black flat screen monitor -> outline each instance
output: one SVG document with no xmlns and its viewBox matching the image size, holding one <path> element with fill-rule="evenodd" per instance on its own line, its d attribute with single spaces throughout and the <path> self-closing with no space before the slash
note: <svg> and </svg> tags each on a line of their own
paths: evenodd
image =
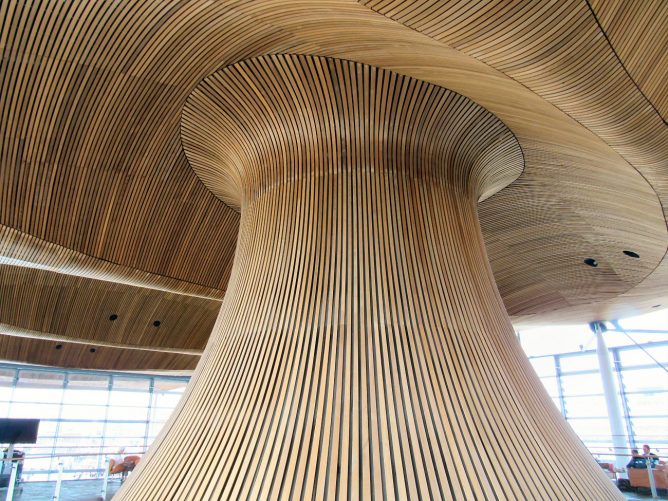
<svg viewBox="0 0 668 501">
<path fill-rule="evenodd" d="M 38 431 L 40 419 L 22 419 L 0 418 L 0 443 L 6 443 L 11 444 L 15 443 L 22 444 L 31 444 L 37 442 Z"/>
</svg>

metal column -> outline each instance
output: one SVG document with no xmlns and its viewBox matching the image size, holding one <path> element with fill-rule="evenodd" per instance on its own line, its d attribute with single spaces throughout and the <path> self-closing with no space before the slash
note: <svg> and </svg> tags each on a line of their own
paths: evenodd
<svg viewBox="0 0 668 501">
<path fill-rule="evenodd" d="M 597 342 L 597 354 L 599 367 L 606 404 L 612 437 L 612 441 L 615 453 L 615 465 L 618 467 L 624 467 L 628 459 L 625 454 L 629 453 L 629 446 L 624 426 L 624 422 L 618 395 L 615 387 L 614 378 L 614 372 L 607 347 L 603 338 L 603 334 L 607 329 L 603 322 L 598 321 L 589 323 L 591 330 L 595 333 Z"/>
</svg>

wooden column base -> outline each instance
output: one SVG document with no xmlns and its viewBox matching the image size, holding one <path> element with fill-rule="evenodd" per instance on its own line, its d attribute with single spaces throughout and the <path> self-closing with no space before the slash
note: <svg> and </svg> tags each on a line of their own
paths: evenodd
<svg viewBox="0 0 668 501">
<path fill-rule="evenodd" d="M 476 203 L 493 178 L 517 157 L 512 135 L 496 118 L 470 101 L 446 90 L 355 63 L 297 56 L 271 56 L 225 69 L 201 84 L 184 110 L 182 137 L 191 164 L 209 187 L 241 210 L 240 234 L 231 281 L 210 342 L 183 400 L 144 461 L 116 497 L 121 500 L 300 499 L 617 499 L 621 497 L 559 414 L 519 346 L 490 272 L 476 213 Z"/>
<path fill-rule="evenodd" d="M 412 179 L 399 173 L 362 167 L 277 185 L 243 208 L 240 237 L 232 283 L 206 353 L 181 404 L 139 470 L 118 495 L 120 499 L 371 499 L 617 499 L 618 494 L 558 413 L 519 346 L 493 282 L 476 220 L 475 201 L 434 179 Z"/>
</svg>

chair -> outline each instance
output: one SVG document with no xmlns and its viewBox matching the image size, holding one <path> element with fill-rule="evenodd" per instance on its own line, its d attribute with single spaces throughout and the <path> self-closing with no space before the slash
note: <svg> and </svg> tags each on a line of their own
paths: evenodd
<svg viewBox="0 0 668 501">
<path fill-rule="evenodd" d="M 650 489 L 648 470 L 647 469 L 633 468 L 628 468 L 628 475 L 630 483 L 633 488 L 643 488 Z M 668 489 L 668 471 L 663 465 L 652 469 L 655 485 L 657 489 Z"/>
</svg>

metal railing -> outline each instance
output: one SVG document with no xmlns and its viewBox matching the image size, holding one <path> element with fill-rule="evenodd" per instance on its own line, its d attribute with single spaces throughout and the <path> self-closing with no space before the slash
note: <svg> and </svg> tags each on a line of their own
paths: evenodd
<svg viewBox="0 0 668 501">
<path fill-rule="evenodd" d="M 112 452 L 96 453 L 80 453 L 45 455 L 33 455 L 16 458 L 12 457 L 4 458 L 0 458 L 2 464 L 9 462 L 11 465 L 10 477 L 6 495 L 5 501 L 13 501 L 15 491 L 17 487 L 19 465 L 29 459 L 47 459 L 58 458 L 58 467 L 56 481 L 52 501 L 59 501 L 63 478 L 64 466 L 63 458 L 70 457 L 95 456 L 97 457 L 104 456 L 104 468 L 96 469 L 103 472 L 102 482 L 102 486 L 97 495 L 98 499 L 106 500 L 107 491 L 111 467 L 110 462 L 112 458 L 109 456 L 118 455 L 117 451 Z M 141 451 L 126 451 L 123 453 L 126 457 L 130 455 L 142 455 L 147 451 L 143 450 Z"/>
<path fill-rule="evenodd" d="M 64 468 L 63 458 L 70 457 L 95 456 L 105 456 L 104 468 L 96 470 L 103 472 L 102 481 L 102 485 L 98 493 L 98 499 L 106 500 L 110 471 L 110 466 L 111 456 L 119 454 L 115 450 L 114 452 L 96 453 L 77 453 L 48 455 L 32 455 L 20 458 L 0 458 L 0 462 L 11 462 L 12 466 L 10 479 L 5 501 L 13 501 L 14 493 L 18 479 L 18 465 L 22 462 L 28 459 L 43 459 L 58 458 L 58 465 L 57 476 L 53 494 L 52 501 L 60 501 L 60 493 L 62 485 Z M 653 467 L 651 458 L 646 458 L 646 464 L 651 494 L 653 499 L 658 499 L 658 494 L 655 480 L 653 472 L 657 470 Z M 624 449 L 624 453 L 613 451 L 614 447 L 601 447 L 606 449 L 606 451 L 590 451 L 595 459 L 600 460 L 596 456 L 617 457 L 622 457 L 629 458 L 630 455 L 628 449 Z M 124 455 L 143 455 L 147 451 L 143 450 L 135 452 L 125 451 Z M 623 473 L 627 471 L 626 468 L 614 468 L 615 473 Z"/>
</svg>

